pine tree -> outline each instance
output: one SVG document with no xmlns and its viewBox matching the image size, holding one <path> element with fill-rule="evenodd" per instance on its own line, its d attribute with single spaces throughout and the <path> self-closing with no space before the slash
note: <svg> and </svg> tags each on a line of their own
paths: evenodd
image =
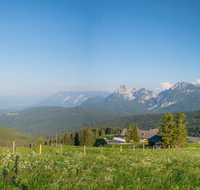
<svg viewBox="0 0 200 190">
<path fill-rule="evenodd" d="M 61 144 L 62 138 L 62 136 L 60 134 L 57 139 L 57 143 L 60 144 Z"/>
<path fill-rule="evenodd" d="M 85 130 L 87 129 L 87 125 L 86 127 L 85 125 L 79 133 L 79 137 L 78 135 L 79 140 L 78 138 L 79 144 L 81 146 L 86 145 L 84 144 L 85 140 Z"/>
<path fill-rule="evenodd" d="M 41 135 L 38 140 L 38 144 L 39 144 L 43 145 L 44 143 L 44 141 Z"/>
<path fill-rule="evenodd" d="M 93 146 L 96 140 L 95 138 L 95 134 L 94 133 L 90 127 L 87 127 L 85 131 L 84 132 L 84 145 L 89 146 Z"/>
<path fill-rule="evenodd" d="M 135 142 L 140 142 L 140 138 L 139 133 L 137 126 L 138 125 L 134 125 L 133 129 L 131 133 L 131 140 L 133 140 Z"/>
<path fill-rule="evenodd" d="M 157 134 L 162 137 L 162 141 L 164 141 L 160 143 L 165 146 L 166 145 L 173 145 L 174 143 L 173 141 L 174 127 L 173 115 L 168 112 L 165 116 L 162 117 L 163 123 L 158 124 L 160 125 L 159 128 L 159 132 Z"/>
<path fill-rule="evenodd" d="M 65 146 L 66 145 L 70 145 L 71 141 L 70 137 L 70 133 L 68 132 L 66 133 L 65 134 L 63 139 L 64 141 Z"/>
<path fill-rule="evenodd" d="M 100 129 L 96 128 L 92 130 L 94 132 L 95 136 L 95 138 L 99 137 L 99 130 Z"/>
<path fill-rule="evenodd" d="M 184 121 L 186 117 L 183 113 L 181 114 L 178 112 L 175 116 L 174 118 L 175 124 L 174 142 L 177 145 L 182 145 L 186 142 L 188 141 L 187 134 L 187 130 L 185 128 L 185 124 L 186 126 L 187 122 L 184 122 Z"/>
<path fill-rule="evenodd" d="M 99 136 L 105 135 L 105 131 L 102 127 L 99 132 Z"/>
<path fill-rule="evenodd" d="M 131 139 L 131 133 L 132 129 L 131 131 L 131 125 L 129 123 L 127 130 L 127 132 L 125 134 L 125 138 L 126 142 L 129 142 Z"/>
<path fill-rule="evenodd" d="M 160 143 L 165 146 L 172 145 L 183 145 L 188 140 L 187 137 L 187 130 L 185 129 L 185 125 L 188 123 L 183 121 L 186 119 L 184 114 L 177 113 L 174 118 L 173 115 L 169 113 L 166 114 L 166 115 L 162 117 L 163 123 L 160 123 L 158 135 L 162 137 L 162 141 L 164 141 Z"/>
<path fill-rule="evenodd" d="M 80 146 L 80 132 L 75 132 L 74 145 L 79 146 Z"/>
<path fill-rule="evenodd" d="M 74 145 L 75 143 L 75 132 L 74 132 L 70 134 L 70 145 Z"/>
</svg>

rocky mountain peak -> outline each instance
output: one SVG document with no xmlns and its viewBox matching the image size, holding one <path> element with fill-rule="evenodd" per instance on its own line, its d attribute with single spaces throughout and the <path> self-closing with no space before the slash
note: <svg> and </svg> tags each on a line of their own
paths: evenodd
<svg viewBox="0 0 200 190">
<path fill-rule="evenodd" d="M 180 82 L 176 84 L 171 87 L 170 90 L 179 89 L 184 89 L 186 87 L 188 87 L 186 86 L 192 83 L 186 82 Z"/>
<path fill-rule="evenodd" d="M 136 91 L 138 90 L 138 89 L 126 86 L 127 85 L 122 85 L 117 89 L 116 93 L 123 95 L 124 94 L 132 94 Z"/>
</svg>

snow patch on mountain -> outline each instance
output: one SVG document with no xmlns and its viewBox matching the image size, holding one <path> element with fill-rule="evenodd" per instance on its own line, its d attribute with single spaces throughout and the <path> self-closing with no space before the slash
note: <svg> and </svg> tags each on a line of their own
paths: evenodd
<svg viewBox="0 0 200 190">
<path fill-rule="evenodd" d="M 153 106 L 149 108 L 148 109 L 148 110 L 152 110 L 158 106 L 159 105 L 155 105 Z"/>
<path fill-rule="evenodd" d="M 161 105 L 162 108 L 168 107 L 169 105 L 176 104 L 178 102 L 176 101 L 170 102 L 164 101 Z"/>
<path fill-rule="evenodd" d="M 83 95 L 79 95 L 78 98 L 73 102 L 75 103 L 81 98 L 85 96 Z"/>
<path fill-rule="evenodd" d="M 72 97 L 70 96 L 68 96 L 68 97 L 64 99 L 61 103 L 62 104 L 66 101 Z"/>
</svg>

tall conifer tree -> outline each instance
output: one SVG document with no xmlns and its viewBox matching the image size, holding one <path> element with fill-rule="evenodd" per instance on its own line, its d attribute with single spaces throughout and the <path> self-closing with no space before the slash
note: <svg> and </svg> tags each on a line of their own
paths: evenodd
<svg viewBox="0 0 200 190">
<path fill-rule="evenodd" d="M 64 139 L 64 144 L 66 145 L 70 145 L 71 143 L 70 133 L 68 132 L 66 133 L 65 133 L 64 137 L 63 141 Z"/>
<path fill-rule="evenodd" d="M 174 127 L 173 115 L 168 112 L 169 113 L 165 114 L 166 115 L 162 117 L 163 123 L 159 123 L 160 127 L 159 125 L 159 132 L 157 134 L 162 137 L 162 141 L 164 141 L 160 143 L 163 145 L 173 145 L 173 141 Z"/>
<path fill-rule="evenodd" d="M 135 142 L 140 142 L 140 138 L 139 133 L 137 126 L 138 125 L 134 125 L 133 129 L 131 133 L 131 140 L 133 140 Z"/>
<path fill-rule="evenodd" d="M 185 125 L 188 123 L 183 121 L 186 119 L 184 114 L 177 113 L 174 118 L 173 115 L 169 113 L 168 113 L 164 116 L 162 117 L 163 123 L 160 123 L 158 135 L 162 137 L 162 141 L 164 141 L 160 143 L 165 146 L 166 145 L 183 145 L 186 141 L 187 143 L 187 130 L 185 129 Z"/>
<path fill-rule="evenodd" d="M 174 118 L 175 124 L 174 142 L 177 145 L 182 145 L 186 142 L 188 141 L 187 134 L 187 130 L 185 128 L 185 124 L 186 126 L 187 122 L 184 122 L 184 121 L 186 117 L 183 113 L 181 114 L 178 112 L 175 116 Z"/>
<path fill-rule="evenodd" d="M 131 138 L 131 134 L 132 130 L 131 129 L 131 125 L 129 123 L 127 130 L 127 132 L 125 134 L 125 138 L 126 142 L 130 142 Z"/>
</svg>

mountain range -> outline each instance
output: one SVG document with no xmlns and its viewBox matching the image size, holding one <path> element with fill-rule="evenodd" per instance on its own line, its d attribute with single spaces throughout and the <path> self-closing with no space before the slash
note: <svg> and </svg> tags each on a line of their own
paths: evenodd
<svg viewBox="0 0 200 190">
<path fill-rule="evenodd" d="M 127 115 L 133 115 L 153 113 L 175 112 L 180 111 L 192 111 L 200 109 L 200 84 L 196 84 L 185 82 L 179 82 L 171 87 L 170 89 L 160 92 L 160 93 L 145 89 L 145 88 L 138 89 L 126 86 L 127 85 L 121 85 L 115 92 L 111 94 L 105 91 L 94 91 L 72 92 L 70 91 L 58 92 L 47 98 L 39 101 L 40 96 L 38 99 L 31 99 L 11 97 L 6 97 L 0 96 L 0 115 L 6 114 L 10 112 L 20 111 L 28 107 L 49 106 L 60 106 L 65 108 L 78 106 L 85 109 L 107 113 L 113 114 L 118 116 Z"/>
<path fill-rule="evenodd" d="M 89 98 L 94 97 L 98 97 L 98 96 L 102 97 L 106 97 L 111 93 L 104 91 L 85 91 L 81 92 L 63 91 L 65 92 L 60 92 L 56 93 L 53 95 L 45 99 L 40 101 L 33 105 L 36 106 L 53 106 L 70 107 L 74 107 L 78 106 L 83 102 Z"/>
<path fill-rule="evenodd" d="M 200 110 L 200 84 L 196 84 L 185 82 L 180 82 L 173 86 L 169 89 L 161 92 L 160 93 L 148 90 L 144 88 L 138 89 L 129 87 L 125 85 L 120 86 L 114 93 L 110 94 L 107 92 L 100 91 L 88 92 L 59 92 L 50 97 L 38 102 L 38 103 L 31 107 L 18 112 L 19 113 L 6 114 L 8 110 L 4 109 L 0 109 L 0 113 L 5 115 L 0 116 L 0 127 L 9 128 L 13 129 L 19 132 L 34 136 L 39 136 L 41 135 L 46 138 L 50 138 L 56 134 L 62 134 L 63 132 L 70 131 L 81 130 L 84 124 L 93 127 L 111 126 L 116 127 L 127 127 L 127 124 L 138 124 L 139 128 L 142 129 L 156 128 L 161 119 L 162 115 L 154 114 L 155 113 L 178 112 L 182 112 Z M 189 122 L 188 130 L 190 130 L 190 134 L 200 135 L 199 127 L 200 123 L 200 111 L 195 112 L 186 113 Z M 126 116 L 124 117 L 118 117 L 120 116 Z M 69 108 L 70 106 L 74 108 Z"/>
<path fill-rule="evenodd" d="M 133 88 L 123 85 L 118 88 L 117 91 L 111 94 L 105 98 L 95 98 L 97 97 L 90 98 L 81 104 L 80 107 L 87 109 L 98 111 L 102 111 L 110 113 L 116 113 L 116 107 L 120 108 L 117 115 L 129 115 L 151 113 L 160 113 L 170 111 L 168 112 L 187 111 L 200 110 L 200 84 L 194 84 L 186 82 L 180 82 L 173 86 L 169 89 L 161 92 L 160 93 L 148 90 L 144 88 L 139 89 Z M 110 110 L 109 112 L 108 107 Z"/>
</svg>

